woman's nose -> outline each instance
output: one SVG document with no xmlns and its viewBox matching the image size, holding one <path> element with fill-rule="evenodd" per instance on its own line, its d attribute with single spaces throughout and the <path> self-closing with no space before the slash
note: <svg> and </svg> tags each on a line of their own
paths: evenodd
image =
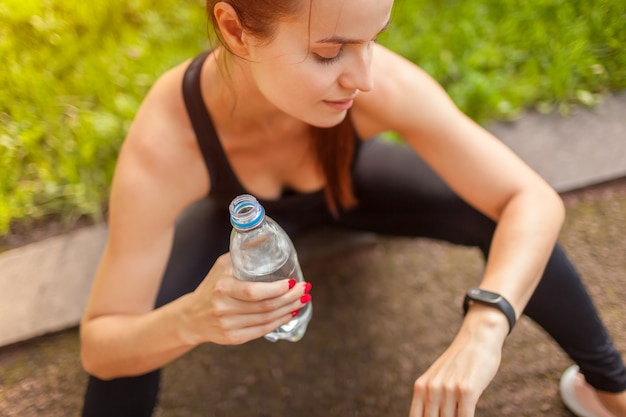
<svg viewBox="0 0 626 417">
<path fill-rule="evenodd" d="M 340 84 L 347 89 L 355 89 L 365 92 L 370 91 L 373 87 L 373 82 L 371 70 L 371 61 L 373 48 L 369 45 L 364 45 L 363 47 L 355 50 L 353 55 L 353 59 L 346 60 L 346 67 L 339 80 Z"/>
</svg>

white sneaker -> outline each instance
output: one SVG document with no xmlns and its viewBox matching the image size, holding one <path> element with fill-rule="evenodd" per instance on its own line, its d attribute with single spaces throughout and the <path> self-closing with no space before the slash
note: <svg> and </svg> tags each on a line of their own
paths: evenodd
<svg viewBox="0 0 626 417">
<path fill-rule="evenodd" d="M 616 417 L 611 413 L 603 406 L 598 398 L 594 389 L 586 382 L 577 365 L 573 365 L 565 370 L 560 380 L 560 394 L 563 401 L 567 408 L 574 414 L 579 417 Z"/>
</svg>

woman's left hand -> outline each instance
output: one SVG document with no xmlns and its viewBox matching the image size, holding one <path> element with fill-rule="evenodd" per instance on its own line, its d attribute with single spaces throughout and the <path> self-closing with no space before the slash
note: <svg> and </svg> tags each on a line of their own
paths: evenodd
<svg viewBox="0 0 626 417">
<path fill-rule="evenodd" d="M 508 323 L 502 313 L 489 307 L 473 306 L 458 334 L 451 345 L 415 383 L 410 413 L 410 417 L 473 417 L 478 399 L 495 375 L 500 365 L 502 344 L 508 332 Z"/>
</svg>

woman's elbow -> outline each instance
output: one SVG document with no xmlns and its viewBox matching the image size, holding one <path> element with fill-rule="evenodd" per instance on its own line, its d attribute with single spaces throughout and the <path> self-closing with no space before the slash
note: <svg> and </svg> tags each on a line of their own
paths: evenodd
<svg viewBox="0 0 626 417">
<path fill-rule="evenodd" d="M 542 196 L 540 197 L 546 206 L 550 211 L 555 223 L 558 224 L 559 228 L 561 227 L 565 219 L 566 212 L 564 203 L 560 195 L 551 187 L 547 186 Z"/>
<path fill-rule="evenodd" d="M 85 323 L 81 323 L 80 330 L 80 359 L 82 368 L 90 375 L 102 380 L 110 380 L 116 377 L 110 373 L 110 367 L 107 367 L 105 361 L 103 361 L 104 356 L 97 347 L 97 343 L 91 336 L 90 331 L 86 329 Z"/>
<path fill-rule="evenodd" d="M 83 370 L 90 375 L 102 380 L 109 380 L 113 378 L 106 374 L 103 368 L 98 365 L 97 361 L 93 360 L 86 352 L 85 348 L 81 348 L 81 353 L 80 357 Z"/>
</svg>

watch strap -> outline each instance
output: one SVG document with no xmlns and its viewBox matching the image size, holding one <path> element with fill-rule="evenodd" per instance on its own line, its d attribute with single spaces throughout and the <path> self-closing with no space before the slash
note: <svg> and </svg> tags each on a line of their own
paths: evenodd
<svg viewBox="0 0 626 417">
<path fill-rule="evenodd" d="M 509 330 L 508 334 L 510 334 L 516 323 L 516 314 L 513 307 L 502 295 L 475 287 L 468 290 L 464 298 L 463 307 L 464 315 L 467 314 L 471 301 L 499 309 L 506 317 L 509 323 Z"/>
</svg>

